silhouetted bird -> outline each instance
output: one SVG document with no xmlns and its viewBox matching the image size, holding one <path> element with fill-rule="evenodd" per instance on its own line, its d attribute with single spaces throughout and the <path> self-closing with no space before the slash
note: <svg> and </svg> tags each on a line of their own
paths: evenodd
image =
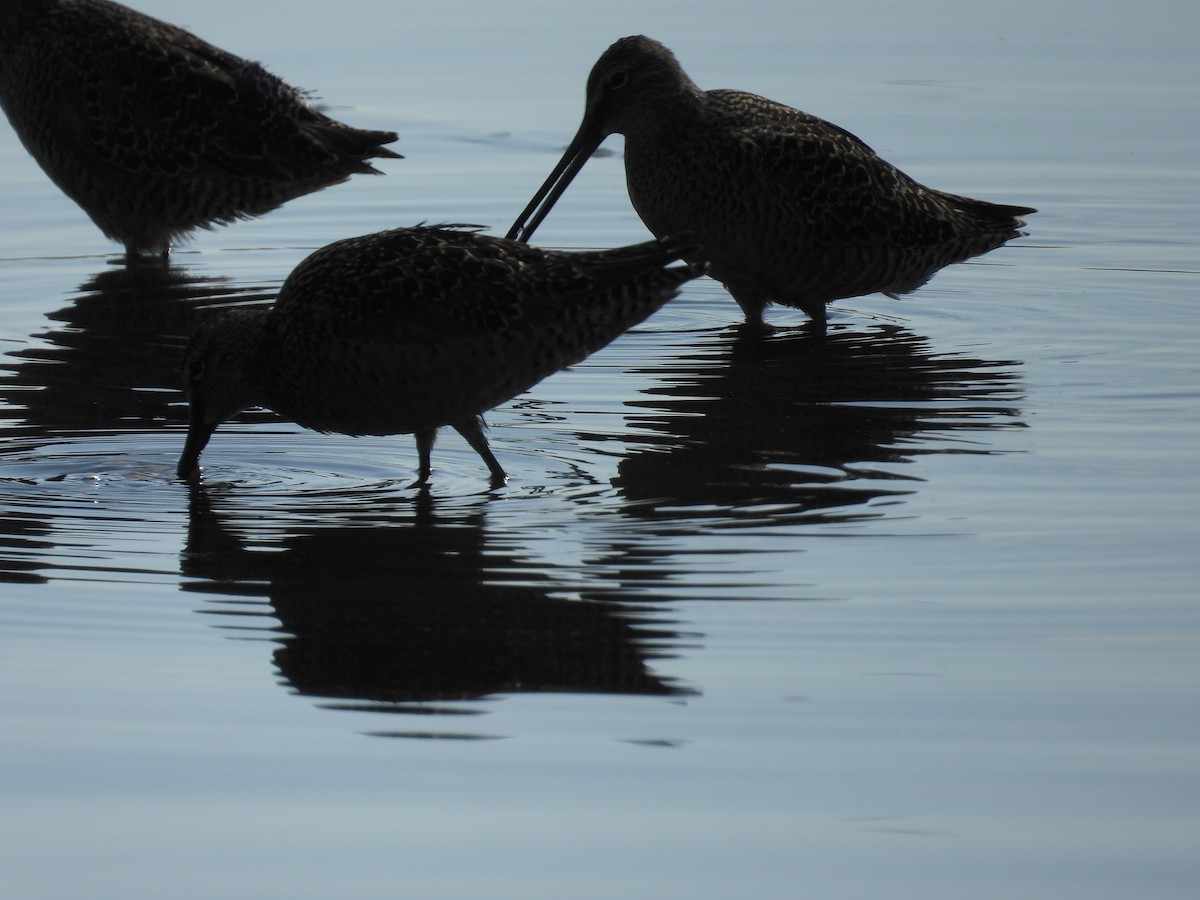
<svg viewBox="0 0 1200 900">
<path fill-rule="evenodd" d="M 306 95 L 254 63 L 219 49 L 181 29 L 107 0 L 4 0 L 0 6 L 0 102 L 20 140 L 53 181 L 87 213 L 106 236 L 124 244 L 128 256 L 168 254 L 172 242 L 193 230 L 265 213 L 296 197 L 343 181 L 356 173 L 378 173 L 368 158 L 401 158 L 381 145 L 398 139 L 392 132 L 355 129 L 327 117 L 307 103 Z"/>
<path fill-rule="evenodd" d="M 765 305 L 774 302 L 803 309 L 821 328 L 827 302 L 879 291 L 896 296 L 919 288 L 940 268 L 987 251 L 1018 235 L 1019 217 L 1036 211 L 1028 207 L 993 204 L 924 187 L 881 158 L 855 136 L 834 124 L 759 96 L 735 90 L 700 90 L 665 46 L 644 36 L 620 39 L 601 56 L 589 75 L 583 123 L 557 166 L 515 222 L 507 237 L 528 239 L 605 136 L 624 134 L 627 183 L 632 204 L 650 231 L 657 235 L 690 232 L 699 248 L 691 259 L 709 262 L 711 275 L 724 283 L 751 323 L 760 323 Z"/>
<path fill-rule="evenodd" d="M 683 283 L 703 273 L 702 266 L 663 266 L 695 251 L 690 243 L 670 238 L 607 251 L 555 252 L 477 233 L 469 225 L 398 229 L 336 242 L 310 255 L 286 279 L 274 307 L 223 311 L 196 329 L 186 352 L 183 377 L 190 408 L 190 428 L 177 471 L 180 478 L 191 475 L 210 436 L 220 423 L 251 406 L 264 406 L 308 428 L 353 435 L 415 433 L 419 454 L 419 483 L 427 482 L 436 429 L 447 424 L 456 429 L 486 462 L 495 485 L 507 477 L 490 450 L 482 430 L 482 413 L 520 394 L 549 375 L 588 356 L 661 307 Z"/>
</svg>

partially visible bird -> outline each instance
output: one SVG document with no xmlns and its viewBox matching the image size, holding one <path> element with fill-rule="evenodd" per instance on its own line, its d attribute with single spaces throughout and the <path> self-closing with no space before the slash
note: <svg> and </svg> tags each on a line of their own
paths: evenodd
<svg viewBox="0 0 1200 900">
<path fill-rule="evenodd" d="M 507 478 L 484 438 L 481 414 L 514 397 L 560 369 L 580 361 L 659 309 L 683 283 L 702 274 L 703 266 L 666 264 L 695 251 L 686 239 L 669 238 L 606 251 L 557 252 L 480 234 L 475 226 L 419 226 L 346 239 L 321 248 L 299 264 L 283 284 L 274 307 L 225 311 L 200 325 L 187 346 L 182 373 L 191 422 L 176 473 L 183 479 L 195 473 L 201 453 L 217 426 L 247 407 L 264 406 L 305 427 L 357 436 L 415 433 L 419 454 L 419 483 L 427 483 L 436 431 L 445 424 L 455 428 L 484 460 L 496 485 Z"/>
<path fill-rule="evenodd" d="M 772 301 L 801 309 L 823 328 L 829 301 L 876 292 L 898 295 L 920 288 L 939 268 L 991 250 L 1018 235 L 1019 217 L 1036 211 L 1028 207 L 988 203 L 924 187 L 884 160 L 858 138 L 834 124 L 757 95 L 731 90 L 701 90 L 687 75 L 669 49 L 648 37 L 636 36 L 619 39 L 600 57 L 589 74 L 583 121 L 561 160 L 510 229 L 507 237 L 528 240 L 586 161 L 610 133 L 625 136 L 625 165 L 630 201 L 653 234 L 691 233 L 699 247 L 694 258 L 710 262 L 712 276 L 723 282 L 752 324 L 761 323 L 764 308 Z"/>
<path fill-rule="evenodd" d="M 87 213 L 106 236 L 124 244 L 128 258 L 168 254 L 171 243 L 199 226 L 208 227 L 266 213 L 291 199 L 343 181 L 357 173 L 379 173 L 367 159 L 401 157 L 382 145 L 397 140 L 396 133 L 352 128 L 317 111 L 300 90 L 290 86 L 258 64 L 226 52 L 181 29 L 108 0 L 4 0 L 0 8 L 0 102 L 21 142 L 54 182 Z"/>
</svg>

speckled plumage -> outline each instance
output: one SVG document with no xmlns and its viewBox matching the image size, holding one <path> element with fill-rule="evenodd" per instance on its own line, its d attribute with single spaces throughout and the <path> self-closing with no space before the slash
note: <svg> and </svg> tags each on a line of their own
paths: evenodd
<svg viewBox="0 0 1200 900">
<path fill-rule="evenodd" d="M 264 406 L 305 427 L 349 435 L 415 433 L 420 457 L 419 481 L 428 479 L 430 453 L 438 427 L 452 425 L 483 458 L 497 484 L 506 478 L 481 432 L 481 414 L 523 392 L 551 374 L 590 355 L 663 306 L 684 282 L 703 273 L 703 266 L 664 266 L 695 249 L 684 241 L 666 239 L 607 251 L 557 252 L 480 234 L 468 225 L 398 229 L 339 241 L 313 253 L 290 274 L 272 308 L 223 311 L 197 329 L 184 356 L 183 379 L 190 406 L 190 433 L 177 470 L 181 478 L 191 475 L 211 434 L 220 423 L 250 406 Z"/>
<path fill-rule="evenodd" d="M 734 90 L 700 90 L 666 47 L 642 35 L 618 40 L 600 57 L 589 75 L 584 120 L 564 156 L 507 234 L 527 240 L 601 141 L 611 133 L 624 134 L 627 184 L 633 206 L 653 234 L 691 232 L 714 277 L 723 282 L 752 323 L 758 323 L 769 301 L 799 308 L 823 325 L 827 302 L 877 291 L 897 295 L 920 288 L 939 268 L 987 251 L 1018 235 L 1019 218 L 1035 210 L 970 199 L 925 187 L 879 157 L 858 138 L 832 123 L 756 95 Z"/>
<path fill-rule="evenodd" d="M 0 102 L 22 143 L 55 183 L 89 215 L 105 235 L 125 245 L 128 256 L 167 254 L 172 242 L 195 229 L 263 214 L 294 198 L 348 179 L 352 174 L 379 172 L 366 161 L 373 157 L 400 158 L 382 145 L 398 139 L 395 133 L 352 128 L 326 116 L 309 105 L 304 95 L 260 66 L 217 48 L 181 29 L 107 0 L 4 0 L 0 8 Z"/>
</svg>

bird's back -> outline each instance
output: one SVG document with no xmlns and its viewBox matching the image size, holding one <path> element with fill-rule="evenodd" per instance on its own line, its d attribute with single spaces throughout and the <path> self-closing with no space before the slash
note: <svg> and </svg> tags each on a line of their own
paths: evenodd
<svg viewBox="0 0 1200 900">
<path fill-rule="evenodd" d="M 1021 217 L 1033 209 L 989 203 L 928 188 L 882 158 L 851 132 L 823 119 L 754 94 L 731 90 L 710 90 L 688 108 L 674 111 L 679 128 L 648 126 L 649 135 L 627 135 L 626 166 L 632 201 L 651 231 L 659 235 L 691 226 L 712 265 L 712 274 L 738 295 L 762 296 L 801 307 L 818 317 L 827 301 L 879 291 L 901 294 L 921 285 L 941 267 L 995 247 L 1016 236 Z"/>
<path fill-rule="evenodd" d="M 367 159 L 397 156 L 381 145 L 397 139 L 394 133 L 351 128 L 314 109 L 302 94 L 260 66 L 210 44 L 180 28 L 105 0 L 55 0 L 33 4 L 25 0 L 4 0 L 18 5 L 6 14 L 5 59 L 0 70 L 0 100 L 22 142 L 60 188 L 84 208 L 106 234 L 137 249 L 152 249 L 196 227 L 264 213 L 292 198 L 373 169 Z"/>
<path fill-rule="evenodd" d="M 519 394 L 547 376 L 586 357 L 661 307 L 682 283 L 702 271 L 693 266 L 663 267 L 685 249 L 678 241 L 657 241 L 618 250 L 583 253 L 556 252 L 489 237 L 459 226 L 395 230 L 337 242 L 312 255 L 285 281 L 272 316 L 270 344 L 277 348 L 278 360 L 269 367 L 280 374 L 272 389 L 273 407 L 309 427 L 351 433 L 395 433 L 479 414 Z"/>
</svg>

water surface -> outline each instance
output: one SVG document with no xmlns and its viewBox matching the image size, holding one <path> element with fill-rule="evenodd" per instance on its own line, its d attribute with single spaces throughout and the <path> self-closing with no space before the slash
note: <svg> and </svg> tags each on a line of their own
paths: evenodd
<svg viewBox="0 0 1200 900">
<path fill-rule="evenodd" d="M 6 126 L 0 130 L 0 353 L 0 794 L 0 870 L 11 897 L 650 897 L 1191 898 L 1197 879 L 1197 568 L 1200 377 L 1196 43 L 1200 14 L 1167 2 L 1131 10 L 1022 3 L 994 9 L 947 3 L 750 4 L 478 4 L 406 9 L 383 3 L 146 3 L 140 5 L 312 88 L 349 122 L 399 130 L 405 160 L 251 222 L 195 236 L 163 271 L 130 273 L 89 221 L 44 178 Z M 221 428 L 206 451 L 203 489 L 172 478 L 186 423 L 176 375 L 180 346 L 199 316 L 219 304 L 267 302 L 306 253 L 339 237 L 422 221 L 479 222 L 502 234 L 575 132 L 588 67 L 614 38 L 641 31 L 668 43 L 701 86 L 750 89 L 838 121 L 916 177 L 947 190 L 1040 208 L 1024 240 L 941 274 L 902 302 L 874 296 L 834 304 L 829 339 L 813 341 L 797 311 L 771 310 L 772 335 L 747 335 L 721 286 L 702 279 L 639 329 L 489 415 L 491 445 L 513 480 L 491 492 L 478 457 L 452 432 L 438 442 L 432 492 L 416 492 L 413 440 L 316 435 L 257 411 Z M 646 237 L 623 191 L 618 137 L 586 169 L 537 234 L 550 247 L 612 246 Z"/>
</svg>

